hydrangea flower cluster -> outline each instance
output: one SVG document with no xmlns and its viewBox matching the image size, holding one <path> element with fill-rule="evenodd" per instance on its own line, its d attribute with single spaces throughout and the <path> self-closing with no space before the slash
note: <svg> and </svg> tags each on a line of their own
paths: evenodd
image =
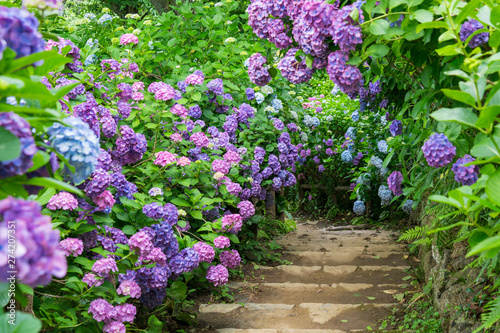
<svg viewBox="0 0 500 333">
<path fill-rule="evenodd" d="M 0 201 L 0 248 L 7 249 L 8 245 L 9 224 L 14 223 L 16 232 L 15 265 L 16 276 L 19 281 L 30 286 L 34 287 L 38 285 L 46 285 L 50 283 L 53 275 L 59 278 L 63 278 L 66 274 L 67 268 L 67 262 L 64 254 L 59 248 L 60 235 L 58 230 L 52 230 L 51 218 L 41 213 L 42 206 L 35 202 L 9 197 Z M 12 270 L 7 268 L 8 262 L 6 254 L 0 257 L 0 279 L 5 282 L 9 274 L 7 272 Z M 73 248 L 75 252 L 79 252 L 79 247 Z"/>
<path fill-rule="evenodd" d="M 33 158 L 37 151 L 34 139 L 31 132 L 31 127 L 27 121 L 13 112 L 0 113 L 0 127 L 2 127 L 16 136 L 19 140 L 21 153 L 20 156 L 12 160 L 0 161 L 0 178 L 5 178 L 24 174 L 33 164 Z"/>
<path fill-rule="evenodd" d="M 406 200 L 402 207 L 402 209 L 405 213 L 410 214 L 413 210 L 413 200 Z"/>
<path fill-rule="evenodd" d="M 63 191 L 59 193 L 51 197 L 51 198 L 47 204 L 47 208 L 51 210 L 56 210 L 60 209 L 65 210 L 70 210 L 70 211 L 74 210 L 78 208 L 78 202 L 76 198 L 71 194 L 67 192 Z"/>
<path fill-rule="evenodd" d="M 395 196 L 399 196 L 404 193 L 403 192 L 401 188 L 401 184 L 403 180 L 403 176 L 401 172 L 397 171 L 393 171 L 387 180 L 389 189 L 393 192 Z"/>
<path fill-rule="evenodd" d="M 7 47 L 16 52 L 16 58 L 20 58 L 35 53 L 40 52 L 44 50 L 45 42 L 40 32 L 38 32 L 39 22 L 31 13 L 26 10 L 13 7 L 8 7 L 0 6 L 0 20 L 2 28 L 0 32 L 0 58 Z"/>
<path fill-rule="evenodd" d="M 390 127 L 390 131 L 393 137 L 394 136 L 401 135 L 403 131 L 402 122 L 399 120 L 393 120 L 391 123 Z"/>
<path fill-rule="evenodd" d="M 366 209 L 365 205 L 363 201 L 358 200 L 354 202 L 353 208 L 353 212 L 358 215 L 363 215 Z"/>
<path fill-rule="evenodd" d="M 66 174 L 71 177 L 71 180 L 76 184 L 80 183 L 86 179 L 95 169 L 100 153 L 100 146 L 99 141 L 95 134 L 91 131 L 88 125 L 78 118 L 68 117 L 64 121 L 69 127 L 64 126 L 59 123 L 54 123 L 48 130 L 49 139 L 52 145 L 57 152 L 65 157 L 70 165 L 76 170 L 72 173 L 66 166 L 65 170 Z"/>
<path fill-rule="evenodd" d="M 259 53 L 254 53 L 249 59 L 248 73 L 251 81 L 255 84 L 259 86 L 264 86 L 270 82 L 271 78 L 267 68 L 262 66 L 268 61 Z"/>
<path fill-rule="evenodd" d="M 384 185 L 380 185 L 378 192 L 378 196 L 380 197 L 382 206 L 386 206 L 389 205 L 392 199 L 393 195 L 392 191 L 386 186 Z"/>
<path fill-rule="evenodd" d="M 435 133 L 426 141 L 422 147 L 423 153 L 429 165 L 436 168 L 444 166 L 450 163 L 453 159 L 456 153 L 456 149 L 453 145 L 444 134 L 440 133 Z"/>
<path fill-rule="evenodd" d="M 462 185 L 466 185 L 470 186 L 477 182 L 478 178 L 479 169 L 478 165 L 464 166 L 467 164 L 476 161 L 473 157 L 467 154 L 463 158 L 459 158 L 452 166 L 452 171 L 454 172 L 456 181 L 462 183 Z"/>
<path fill-rule="evenodd" d="M 277 67 L 281 72 L 281 74 L 291 82 L 295 84 L 307 82 L 311 79 L 313 74 L 313 70 L 306 65 L 306 61 L 304 56 L 301 57 L 301 61 L 299 62 L 296 60 L 295 55 L 299 48 L 292 48 L 286 53 L 285 57 L 281 59 L 277 66 Z"/>
<path fill-rule="evenodd" d="M 218 264 L 220 265 L 212 266 L 208 268 L 206 276 L 207 280 L 217 287 L 218 286 L 224 285 L 227 283 L 229 275 L 227 268 L 223 265 Z"/>
<path fill-rule="evenodd" d="M 461 41 L 464 42 L 476 31 L 485 28 L 481 23 L 474 19 L 470 19 L 463 23 L 459 34 Z M 489 32 L 484 32 L 474 35 L 468 43 L 468 47 L 475 48 L 488 42 L 489 40 Z"/>
</svg>

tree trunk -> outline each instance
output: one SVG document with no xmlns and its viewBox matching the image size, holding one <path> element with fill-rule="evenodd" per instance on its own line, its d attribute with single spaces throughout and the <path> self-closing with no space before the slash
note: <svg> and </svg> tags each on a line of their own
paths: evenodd
<svg viewBox="0 0 500 333">
<path fill-rule="evenodd" d="M 268 219 L 275 220 L 276 218 L 276 207 L 275 192 L 272 190 L 268 190 L 266 194 L 265 206 L 266 212 L 266 218 Z"/>
</svg>

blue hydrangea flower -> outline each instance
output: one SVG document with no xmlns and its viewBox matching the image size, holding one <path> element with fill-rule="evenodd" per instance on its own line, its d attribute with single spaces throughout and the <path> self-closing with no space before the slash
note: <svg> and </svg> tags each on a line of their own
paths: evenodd
<svg viewBox="0 0 500 333">
<path fill-rule="evenodd" d="M 333 86 L 335 87 L 331 90 L 331 94 L 335 96 L 340 91 L 340 87 L 336 85 Z"/>
<path fill-rule="evenodd" d="M 308 140 L 308 136 L 305 132 L 301 132 L 299 135 L 300 138 L 302 142 L 306 143 Z"/>
<path fill-rule="evenodd" d="M 255 99 L 258 104 L 261 104 L 265 99 L 264 95 L 262 93 L 258 92 L 256 93 L 255 94 Z"/>
<path fill-rule="evenodd" d="M 354 111 L 351 116 L 351 119 L 356 122 L 359 121 L 360 118 L 359 113 L 358 111 Z"/>
<path fill-rule="evenodd" d="M 113 17 L 107 13 L 103 15 L 99 18 L 98 23 L 99 24 L 101 25 L 107 23 L 109 21 L 113 20 Z"/>
<path fill-rule="evenodd" d="M 86 43 L 85 45 L 88 46 L 90 46 L 91 49 L 95 47 L 94 46 L 98 45 L 99 41 L 97 39 L 89 38 Z"/>
<path fill-rule="evenodd" d="M 378 195 L 380 197 L 382 206 L 385 206 L 389 205 L 392 199 L 393 195 L 392 191 L 386 186 L 384 185 L 379 186 Z"/>
<path fill-rule="evenodd" d="M 328 115 L 326 118 L 326 121 L 331 122 L 333 121 L 333 116 L 332 115 Z"/>
<path fill-rule="evenodd" d="M 83 65 L 88 66 L 95 63 L 98 59 L 97 55 L 96 54 L 92 54 L 86 58 Z"/>
<path fill-rule="evenodd" d="M 353 209 L 354 213 L 358 215 L 363 215 L 366 209 L 365 205 L 363 201 L 358 200 L 354 202 Z"/>
<path fill-rule="evenodd" d="M 313 126 L 316 127 L 320 125 L 320 121 L 318 117 L 312 117 L 311 120 Z"/>
<path fill-rule="evenodd" d="M 84 16 L 84 18 L 86 18 L 90 20 L 94 20 L 96 17 L 97 16 L 93 13 L 89 13 L 91 12 L 87 13 Z"/>
<path fill-rule="evenodd" d="M 354 140 L 356 137 L 356 129 L 353 127 L 349 127 L 345 134 L 345 138 L 350 138 Z"/>
<path fill-rule="evenodd" d="M 59 123 L 55 123 L 49 128 L 48 133 L 51 144 L 58 153 L 64 156 L 70 165 L 75 169 L 74 173 L 69 170 L 69 168 L 65 167 L 65 172 L 75 184 L 80 183 L 89 177 L 95 169 L 100 153 L 100 147 L 99 140 L 89 126 L 78 118 L 70 117 L 65 119 L 65 124 L 72 127 L 67 127 Z"/>
<path fill-rule="evenodd" d="M 342 160 L 347 163 L 352 163 L 353 159 L 351 152 L 350 152 L 347 150 L 346 150 L 342 152 L 341 157 Z"/>
<path fill-rule="evenodd" d="M 386 154 L 388 150 L 388 146 L 386 141 L 385 140 L 381 140 L 377 142 L 377 147 L 379 151 L 380 152 Z"/>
<path fill-rule="evenodd" d="M 383 161 L 378 157 L 374 155 L 373 155 L 370 160 L 370 164 L 374 166 L 378 169 L 381 169 L 383 165 Z"/>
<path fill-rule="evenodd" d="M 283 105 L 281 100 L 277 99 L 273 99 L 271 103 L 272 107 L 276 110 L 281 110 L 283 109 Z"/>
<path fill-rule="evenodd" d="M 411 213 L 413 209 L 413 205 L 414 201 L 412 200 L 408 200 L 403 204 L 402 209 L 403 211 L 408 214 L 412 214 Z"/>
</svg>

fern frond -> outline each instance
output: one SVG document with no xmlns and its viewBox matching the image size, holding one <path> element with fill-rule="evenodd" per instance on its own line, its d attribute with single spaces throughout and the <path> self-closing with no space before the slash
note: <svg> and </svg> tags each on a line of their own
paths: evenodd
<svg viewBox="0 0 500 333">
<path fill-rule="evenodd" d="M 417 226 L 412 229 L 410 229 L 406 231 L 402 234 L 398 240 L 398 242 L 401 241 L 413 241 L 417 239 L 423 238 L 427 234 L 428 230 L 429 230 L 427 226 L 421 227 L 422 226 Z"/>
<path fill-rule="evenodd" d="M 474 331 L 474 333 L 482 331 L 483 329 L 487 329 L 498 323 L 500 320 L 500 297 L 496 297 L 498 298 L 492 300 L 486 304 L 485 308 L 485 312 L 483 313 L 482 318 L 483 324 L 478 329 Z"/>
</svg>

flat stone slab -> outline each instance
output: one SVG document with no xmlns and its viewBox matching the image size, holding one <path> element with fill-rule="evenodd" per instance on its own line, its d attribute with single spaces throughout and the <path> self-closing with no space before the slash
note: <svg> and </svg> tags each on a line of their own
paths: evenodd
<svg viewBox="0 0 500 333">
<path fill-rule="evenodd" d="M 243 308 L 250 311 L 264 311 L 268 312 L 284 310 L 292 310 L 295 306 L 295 304 L 271 304 L 251 303 L 248 303 L 244 304 Z"/>
<path fill-rule="evenodd" d="M 319 303 L 303 303 L 299 305 L 299 309 L 304 309 L 309 311 L 309 314 L 313 322 L 323 324 L 340 315 L 344 311 L 358 308 L 367 307 L 390 307 L 396 304 L 388 304 L 372 303 L 368 305 L 341 304 Z"/>
<path fill-rule="evenodd" d="M 199 308 L 199 312 L 202 313 L 216 313 L 225 314 L 233 311 L 241 307 L 241 305 L 239 304 L 201 304 Z"/>
</svg>

